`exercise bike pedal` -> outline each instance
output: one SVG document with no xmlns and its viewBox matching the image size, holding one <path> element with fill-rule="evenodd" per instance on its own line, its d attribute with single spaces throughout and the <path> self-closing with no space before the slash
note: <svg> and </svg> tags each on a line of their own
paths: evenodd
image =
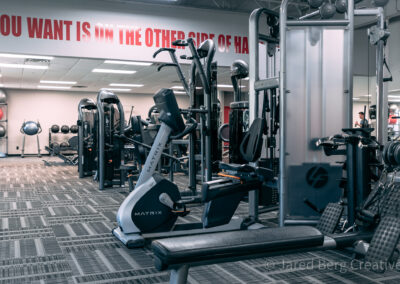
<svg viewBox="0 0 400 284">
<path fill-rule="evenodd" d="M 323 212 L 317 225 L 317 229 L 321 231 L 324 234 L 330 234 L 334 233 L 338 225 L 343 213 L 343 209 L 344 209 L 342 205 L 338 203 L 329 203 L 323 211 Z"/>
<path fill-rule="evenodd" d="M 364 261 L 379 265 L 373 265 L 371 268 L 374 272 L 381 273 L 385 272 L 386 268 L 384 264 L 396 262 L 399 256 L 399 253 L 396 247 L 399 242 L 400 238 L 400 218 L 392 216 L 387 216 L 382 219 L 375 232 L 366 255 L 365 260 Z"/>
</svg>

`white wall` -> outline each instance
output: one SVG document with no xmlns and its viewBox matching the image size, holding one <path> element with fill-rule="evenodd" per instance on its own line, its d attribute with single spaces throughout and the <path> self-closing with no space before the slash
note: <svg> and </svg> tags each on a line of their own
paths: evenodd
<svg viewBox="0 0 400 284">
<path fill-rule="evenodd" d="M 87 98 L 96 99 L 97 93 L 48 91 L 10 89 L 6 89 L 9 114 L 8 118 L 9 122 L 9 138 L 8 142 L 9 150 L 9 154 L 21 154 L 22 140 L 23 135 L 20 132 L 20 128 L 24 120 L 28 120 L 39 121 L 44 131 L 39 135 L 41 149 L 45 154 L 44 146 L 48 145 L 48 129 L 54 124 L 62 125 L 65 124 L 69 126 L 76 124 L 78 115 L 77 108 L 79 101 L 83 98 Z M 126 117 L 129 117 L 131 106 L 134 106 L 133 115 L 140 115 L 145 118 L 150 107 L 154 105 L 153 96 L 149 94 L 118 94 L 123 106 Z M 27 137 L 25 148 L 25 154 L 37 152 L 35 137 Z M 178 106 L 185 109 L 188 105 L 187 96 L 177 96 Z M 19 150 L 15 149 L 18 145 Z"/>
</svg>

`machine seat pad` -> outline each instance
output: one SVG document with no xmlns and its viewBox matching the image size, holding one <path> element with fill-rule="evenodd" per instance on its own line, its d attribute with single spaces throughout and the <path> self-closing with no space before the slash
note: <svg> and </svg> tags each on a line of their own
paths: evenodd
<svg viewBox="0 0 400 284">
<path fill-rule="evenodd" d="M 312 247 L 323 245 L 324 237 L 322 233 L 314 227 L 308 226 L 295 226 L 291 227 L 267 228 L 262 229 L 235 231 L 212 233 L 162 239 L 157 240 L 152 242 L 152 249 L 155 255 L 155 265 L 158 270 L 167 270 L 169 266 L 194 263 L 204 261 L 227 259 L 234 257 L 239 257 L 257 255 L 265 253 Z"/>
<path fill-rule="evenodd" d="M 230 172 L 244 172 L 248 173 L 255 172 L 255 168 L 247 164 L 237 164 L 231 163 L 231 164 L 220 162 L 219 167 L 222 170 Z"/>
</svg>

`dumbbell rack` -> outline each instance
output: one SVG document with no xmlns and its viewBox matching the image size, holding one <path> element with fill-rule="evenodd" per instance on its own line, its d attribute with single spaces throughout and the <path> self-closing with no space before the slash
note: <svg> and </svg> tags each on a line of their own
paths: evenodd
<svg viewBox="0 0 400 284">
<path fill-rule="evenodd" d="M 5 101 L 5 103 L 0 103 L 0 109 L 1 107 L 4 111 L 5 109 L 5 119 L 4 116 L 2 120 L 0 120 L 0 124 L 4 126 L 5 128 L 5 135 L 4 137 L 0 137 L 0 145 L 4 144 L 3 143 L 4 140 L 5 142 L 5 154 L 8 155 L 8 105 Z"/>
<path fill-rule="evenodd" d="M 52 135 L 56 134 L 60 134 L 65 135 L 70 133 L 61 133 L 63 132 L 52 133 L 51 128 L 49 128 L 49 146 L 45 146 L 46 151 L 48 151 L 51 156 L 56 156 L 63 160 L 66 164 L 73 165 L 77 165 L 77 158 L 78 160 L 77 150 L 72 147 L 62 147 L 54 148 L 52 145 Z M 50 165 L 50 163 L 46 161 L 43 161 L 47 164 Z"/>
</svg>

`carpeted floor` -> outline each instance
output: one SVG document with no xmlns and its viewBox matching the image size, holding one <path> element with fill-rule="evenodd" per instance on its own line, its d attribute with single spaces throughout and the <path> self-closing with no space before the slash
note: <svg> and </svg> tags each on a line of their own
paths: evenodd
<svg viewBox="0 0 400 284">
<path fill-rule="evenodd" d="M 127 250 L 111 233 L 111 229 L 116 226 L 115 217 L 118 207 L 128 192 L 127 188 L 112 188 L 100 192 L 91 178 L 78 179 L 76 167 L 55 163 L 51 166 L 47 166 L 38 158 L 7 158 L 0 161 L 0 283 L 166 283 L 169 279 L 168 272 L 159 272 L 154 269 L 152 253 L 147 249 Z M 351 255 L 343 251 L 326 251 L 324 252 L 310 252 L 281 256 L 192 268 L 189 274 L 189 283 L 359 283 L 400 283 L 400 272 L 392 270 L 382 274 L 376 274 L 360 267 L 360 262 L 351 260 Z M 275 212 L 263 216 L 263 222 L 273 226 L 276 219 Z M 200 210 L 195 210 L 185 221 L 199 220 Z M 237 212 L 244 214 L 247 210 L 244 204 Z"/>
</svg>

